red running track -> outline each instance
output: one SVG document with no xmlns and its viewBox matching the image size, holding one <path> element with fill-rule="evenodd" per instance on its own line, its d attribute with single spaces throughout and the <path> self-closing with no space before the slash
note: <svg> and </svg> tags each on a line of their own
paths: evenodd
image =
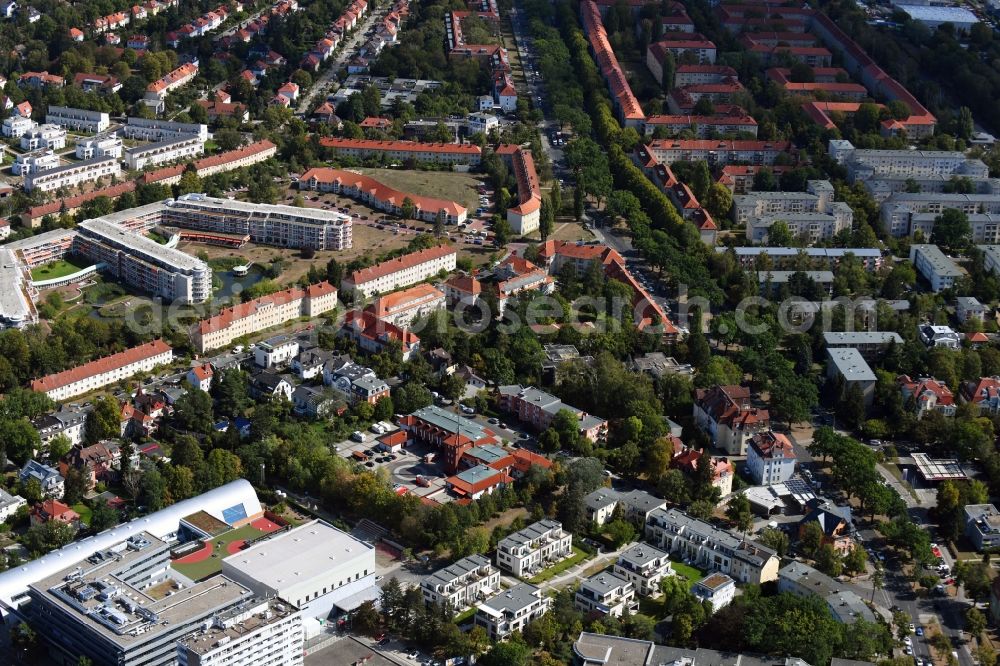
<svg viewBox="0 0 1000 666">
<path fill-rule="evenodd" d="M 174 560 L 174 563 L 179 564 L 190 564 L 200 562 L 210 558 L 213 550 L 211 543 L 204 543 L 203 547 L 199 550 L 195 552 Z"/>
</svg>

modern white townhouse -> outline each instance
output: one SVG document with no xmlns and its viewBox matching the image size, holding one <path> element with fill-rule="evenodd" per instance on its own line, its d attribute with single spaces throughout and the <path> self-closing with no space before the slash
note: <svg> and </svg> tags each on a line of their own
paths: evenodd
<svg viewBox="0 0 1000 666">
<path fill-rule="evenodd" d="M 140 372 L 149 372 L 156 367 L 170 363 L 173 359 L 173 349 L 160 339 L 57 373 L 34 380 L 31 384 L 32 391 L 44 393 L 53 400 L 57 402 L 98 389 L 128 378 Z"/>
<path fill-rule="evenodd" d="M 33 151 L 29 153 L 21 153 L 16 156 L 11 168 L 14 175 L 28 176 L 34 174 L 57 168 L 61 162 L 59 156 L 47 149 Z"/>
<path fill-rule="evenodd" d="M 522 630 L 532 621 L 542 616 L 551 609 L 554 600 L 536 586 L 525 583 L 520 583 L 479 604 L 474 619 L 476 625 L 484 628 L 492 641 L 504 640 L 516 631 Z"/>
<path fill-rule="evenodd" d="M 671 568 L 668 553 L 647 543 L 637 542 L 620 554 L 613 568 L 615 575 L 631 582 L 637 594 L 642 596 L 657 597 L 661 594 L 660 584 L 662 580 L 674 574 Z"/>
<path fill-rule="evenodd" d="M 531 574 L 572 554 L 572 535 L 563 530 L 560 522 L 549 519 L 544 519 L 506 537 L 497 545 L 497 563 L 500 568 L 519 577 Z"/>
<path fill-rule="evenodd" d="M 47 124 L 37 125 L 23 134 L 20 138 L 20 145 L 22 150 L 31 151 L 43 149 L 55 150 L 59 150 L 65 147 L 67 134 L 65 129 L 57 125 L 46 123 Z"/>
<path fill-rule="evenodd" d="M 178 122 L 155 119 L 149 119 L 137 117 L 129 117 L 121 130 L 125 138 L 147 141 L 162 141 L 183 136 L 197 136 L 206 142 L 209 137 L 208 126 L 204 124 Z"/>
<path fill-rule="evenodd" d="M 46 115 L 46 123 L 53 124 L 76 131 L 83 131 L 97 133 L 108 131 L 110 125 L 110 118 L 108 113 L 68 107 L 56 106 L 49 106 Z"/>
<path fill-rule="evenodd" d="M 913 244 L 910 248 L 909 258 L 918 272 L 925 278 L 930 285 L 933 292 L 937 293 L 954 286 L 955 281 L 965 275 L 955 262 L 944 254 L 935 244 Z"/>
<path fill-rule="evenodd" d="M 663 550 L 692 561 L 695 566 L 727 574 L 739 582 L 759 584 L 777 579 L 780 561 L 774 551 L 736 532 L 719 528 L 711 524 L 692 517 L 675 508 L 654 510 L 647 521 L 645 533 L 647 540 Z"/>
<path fill-rule="evenodd" d="M 455 614 L 477 603 L 487 600 L 500 591 L 500 573 L 485 556 L 476 554 L 461 559 L 446 567 L 435 572 L 421 580 L 421 588 L 425 603 L 446 606 Z"/>
<path fill-rule="evenodd" d="M 55 168 L 36 174 L 31 174 L 25 179 L 24 186 L 25 190 L 30 191 L 38 190 L 44 192 L 48 192 L 63 188 L 70 189 L 96 182 L 105 178 L 109 179 L 121 176 L 121 169 L 118 161 L 113 158 L 96 158 Z"/>
<path fill-rule="evenodd" d="M 123 152 L 123 143 L 121 138 L 116 135 L 110 134 L 105 134 L 92 137 L 83 138 L 76 141 L 75 154 L 78 160 L 88 160 L 98 158 L 110 158 L 121 159 Z"/>
<path fill-rule="evenodd" d="M 610 572 L 601 572 L 583 581 L 576 593 L 574 600 L 575 607 L 582 612 L 620 617 L 627 612 L 630 614 L 638 612 L 638 603 L 635 599 L 635 590 L 633 584 L 628 580 Z"/>
<path fill-rule="evenodd" d="M 201 155 L 204 151 L 204 142 L 198 136 L 183 136 L 132 148 L 125 150 L 124 161 L 128 170 L 141 170 L 160 165 L 189 159 Z"/>
<path fill-rule="evenodd" d="M 691 589 L 692 594 L 701 601 L 706 601 L 710 603 L 714 612 L 730 604 L 735 597 L 736 587 L 735 581 L 725 573 L 712 573 L 698 581 Z"/>
<path fill-rule="evenodd" d="M 345 293 L 354 293 L 355 297 L 368 298 L 376 294 L 387 293 L 425 280 L 443 271 L 447 273 L 456 269 L 457 250 L 449 245 L 441 245 L 412 253 L 358 270 L 345 277 L 340 290 Z"/>
</svg>

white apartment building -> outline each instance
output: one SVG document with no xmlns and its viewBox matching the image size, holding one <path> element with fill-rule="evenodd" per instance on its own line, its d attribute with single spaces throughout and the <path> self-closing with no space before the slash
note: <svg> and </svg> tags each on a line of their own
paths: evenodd
<svg viewBox="0 0 1000 666">
<path fill-rule="evenodd" d="M 926 238 L 930 238 L 936 217 L 948 209 L 957 209 L 968 216 L 972 233 L 973 242 L 988 244 L 997 243 L 1000 236 L 998 229 L 1000 222 L 1000 195 L 988 194 L 956 194 L 910 193 L 900 192 L 890 196 L 881 204 L 880 215 L 882 227 L 888 234 L 898 237 L 915 234 L 917 230 L 921 230 Z"/>
<path fill-rule="evenodd" d="M 484 628 L 492 641 L 504 640 L 516 631 L 520 631 L 532 621 L 544 615 L 553 606 L 553 599 L 536 586 L 525 583 L 520 583 L 505 591 L 478 605 L 474 620 L 476 625 Z"/>
<path fill-rule="evenodd" d="M 200 353 L 228 345 L 238 338 L 274 327 L 301 316 L 314 317 L 337 308 L 337 289 L 325 281 L 302 289 L 297 287 L 278 292 L 224 309 L 214 316 L 201 321 L 192 328 L 191 336 L 194 347 Z"/>
<path fill-rule="evenodd" d="M 410 326 L 413 322 L 445 307 L 446 303 L 445 293 L 428 284 L 418 284 L 410 288 L 377 297 L 371 307 L 375 316 L 381 320 L 402 328 Z"/>
<path fill-rule="evenodd" d="M 960 323 L 965 323 L 970 320 L 974 320 L 983 323 L 986 313 L 986 307 L 974 297 L 968 296 L 961 296 L 956 299 L 956 317 Z"/>
<path fill-rule="evenodd" d="M 598 613 L 615 617 L 621 617 L 626 611 L 631 614 L 638 611 L 638 603 L 635 599 L 635 589 L 631 582 L 613 573 L 607 572 L 601 572 L 583 581 L 574 598 L 574 604 L 577 609 L 585 613 Z"/>
<path fill-rule="evenodd" d="M 340 290 L 346 293 L 355 293 L 356 297 L 368 298 L 376 294 L 387 293 L 420 282 L 436 275 L 442 271 L 450 272 L 456 269 L 457 250 L 449 245 L 440 245 L 435 247 L 412 253 L 359 270 L 344 278 Z"/>
<path fill-rule="evenodd" d="M 905 342 L 898 333 L 890 331 L 828 331 L 823 334 L 824 342 L 828 348 L 854 348 L 863 356 L 870 358 L 887 350 L 891 344 L 901 345 Z"/>
<path fill-rule="evenodd" d="M 31 153 L 21 153 L 16 156 L 12 168 L 12 174 L 17 175 L 26 176 L 57 168 L 60 164 L 60 158 L 50 150 L 39 150 Z"/>
<path fill-rule="evenodd" d="M 76 142 L 75 153 L 78 160 L 87 160 L 104 157 L 109 158 L 121 159 L 123 152 L 123 143 L 121 138 L 116 135 L 106 134 L 80 139 Z"/>
<path fill-rule="evenodd" d="M 203 177 L 226 171 L 230 171 L 262 162 L 268 159 L 276 154 L 277 146 L 270 141 L 265 139 L 232 151 L 201 159 L 196 163 L 198 176 Z"/>
<path fill-rule="evenodd" d="M 774 551 L 738 533 L 718 528 L 711 524 L 692 517 L 676 509 L 657 509 L 651 514 L 646 525 L 646 539 L 663 550 L 691 560 L 696 567 L 724 573 L 740 582 L 759 584 L 777 579 L 780 561 Z"/>
<path fill-rule="evenodd" d="M 533 524 L 520 531 L 510 535 L 498 543 L 497 550 L 497 563 L 500 568 L 510 572 L 519 577 L 533 573 L 572 554 L 572 535 L 564 531 L 560 522 L 549 519 L 544 519 Z"/>
<path fill-rule="evenodd" d="M 125 150 L 124 161 L 128 170 L 141 170 L 159 165 L 187 159 L 201 155 L 204 151 L 204 141 L 196 136 L 186 136 L 178 138 L 170 139 Z"/>
<path fill-rule="evenodd" d="M 47 111 L 46 118 L 46 123 L 53 124 L 76 131 L 84 131 L 98 133 L 107 131 L 110 126 L 110 118 L 108 113 L 60 106 L 50 106 Z"/>
<path fill-rule="evenodd" d="M 24 133 L 20 138 L 20 143 L 22 150 L 32 151 L 42 149 L 60 150 L 65 147 L 67 134 L 65 129 L 57 125 L 46 123 L 47 124 L 37 125 Z"/>
<path fill-rule="evenodd" d="M 750 441 L 748 448 L 746 466 L 747 470 L 754 482 L 758 485 L 768 485 L 785 482 L 791 478 L 795 471 L 796 455 L 789 439 L 783 434 L 769 430 L 757 434 Z"/>
<path fill-rule="evenodd" d="M 637 542 L 620 554 L 613 568 L 615 575 L 631 582 L 637 594 L 643 596 L 656 597 L 661 593 L 660 582 L 674 573 L 670 566 L 670 561 L 667 553 L 649 544 Z"/>
<path fill-rule="evenodd" d="M 287 364 L 300 353 L 300 341 L 295 337 L 287 335 L 278 335 L 258 343 L 254 349 L 254 360 L 257 367 L 266 368 Z"/>
<path fill-rule="evenodd" d="M 976 245 L 977 249 L 983 253 L 984 270 L 995 273 L 1000 272 L 1000 245 L 986 244 L 981 245 Z"/>
<path fill-rule="evenodd" d="M 461 559 L 446 567 L 435 572 L 421 581 L 421 588 L 425 603 L 446 606 L 455 614 L 479 602 L 484 601 L 500 591 L 500 574 L 489 559 L 479 554 L 475 554 Z"/>
<path fill-rule="evenodd" d="M 111 158 L 97 158 L 56 168 L 36 174 L 29 175 L 25 180 L 24 186 L 27 191 L 37 190 L 47 192 L 63 188 L 73 188 L 98 181 L 104 178 L 110 179 L 120 177 L 122 172 L 118 160 Z"/>
<path fill-rule="evenodd" d="M 253 598 L 245 604 L 219 614 L 212 618 L 208 628 L 188 636 L 177 643 L 177 665 L 182 666 L 243 666 L 247 664 L 255 664 L 273 666 L 300 666 L 304 661 L 304 633 L 301 610 L 279 599 L 261 599 Z"/>
<path fill-rule="evenodd" d="M 32 423 L 39 435 L 40 441 L 43 445 L 47 445 L 58 436 L 64 436 L 75 446 L 83 442 L 88 411 L 64 407 L 58 411 L 35 419 Z"/>
<path fill-rule="evenodd" d="M 28 131 L 35 127 L 36 123 L 29 117 L 15 116 L 11 116 L 3 120 L 2 131 L 4 137 L 18 138 Z"/>
<path fill-rule="evenodd" d="M 988 167 L 980 160 L 971 160 L 962 151 L 928 151 L 856 149 L 849 140 L 831 140 L 828 145 L 828 152 L 835 161 L 847 168 L 848 176 L 851 181 L 868 179 L 887 176 L 918 179 L 947 177 L 957 175 L 979 178 L 988 177 Z"/>
<path fill-rule="evenodd" d="M 57 402 L 83 394 L 126 379 L 140 372 L 149 372 L 159 366 L 170 363 L 173 359 L 173 349 L 160 339 L 57 373 L 34 380 L 31 384 L 32 391 L 44 393 L 51 399 Z"/>
<path fill-rule="evenodd" d="M 103 262 L 108 272 L 128 284 L 169 301 L 185 303 L 201 303 L 211 296 L 212 270 L 204 261 L 180 251 L 163 245 L 116 222 L 120 220 L 126 225 L 129 221 L 121 212 L 104 217 L 88 220 L 80 224 L 73 245 L 74 250 L 96 263 Z"/>
<path fill-rule="evenodd" d="M 26 499 L 18 495 L 12 495 L 0 487 L 0 522 L 4 522 L 9 518 L 15 515 L 19 509 L 27 504 Z"/>
<path fill-rule="evenodd" d="M 758 192 L 735 196 L 732 211 L 733 218 L 736 223 L 745 225 L 747 241 L 766 244 L 771 226 L 778 220 L 784 221 L 795 236 L 806 238 L 810 243 L 828 239 L 845 229 L 849 229 L 853 222 L 853 211 L 846 203 L 834 201 L 834 190 L 832 184 L 825 180 L 808 181 L 808 192 Z"/>
<path fill-rule="evenodd" d="M 932 291 L 936 293 L 952 287 L 955 281 L 966 274 L 934 244 L 915 244 L 910 247 L 909 259 L 916 269 L 930 284 Z"/>
<path fill-rule="evenodd" d="M 716 572 L 708 575 L 696 583 L 691 589 L 692 594 L 700 600 L 711 603 L 713 612 L 729 605 L 735 597 L 736 585 L 735 581 L 728 575 Z"/>
<path fill-rule="evenodd" d="M 137 117 L 129 117 L 121 130 L 125 138 L 149 141 L 162 141 L 183 136 L 196 136 L 205 141 L 209 138 L 208 126 L 204 124 L 178 122 L 154 119 L 149 119 Z"/>
</svg>

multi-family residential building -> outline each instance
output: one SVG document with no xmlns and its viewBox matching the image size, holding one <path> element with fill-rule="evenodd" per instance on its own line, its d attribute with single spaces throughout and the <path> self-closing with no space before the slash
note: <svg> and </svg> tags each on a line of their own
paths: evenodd
<svg viewBox="0 0 1000 666">
<path fill-rule="evenodd" d="M 956 298 L 956 317 L 960 323 L 965 323 L 971 320 L 983 323 L 986 313 L 986 307 L 974 297 L 968 296 L 960 296 Z"/>
<path fill-rule="evenodd" d="M 637 594 L 642 596 L 657 597 L 661 594 L 660 584 L 663 579 L 675 574 L 670 566 L 670 561 L 667 553 L 649 544 L 638 542 L 620 553 L 613 569 L 615 575 L 631 582 Z"/>
<path fill-rule="evenodd" d="M 672 508 L 655 510 L 650 516 L 645 531 L 647 540 L 663 550 L 691 560 L 696 566 L 727 574 L 739 582 L 759 584 L 777 579 L 780 561 L 774 551 L 736 532 L 722 529 Z"/>
<path fill-rule="evenodd" d="M 596 443 L 607 435 L 607 421 L 568 405 L 553 395 L 533 387 L 523 387 L 519 385 L 498 386 L 499 409 L 515 414 L 520 421 L 538 430 L 543 430 L 549 427 L 556 415 L 561 411 L 566 410 L 575 417 L 581 435 Z"/>
<path fill-rule="evenodd" d="M 829 359 L 827 366 L 827 377 L 834 381 L 839 381 L 843 383 L 843 393 L 841 397 L 855 386 L 860 390 L 866 407 L 871 405 L 874 399 L 874 393 L 877 377 L 860 351 L 854 347 L 828 347 L 827 352 Z"/>
<path fill-rule="evenodd" d="M 303 289 L 297 287 L 288 289 L 224 309 L 212 317 L 201 321 L 192 328 L 191 337 L 195 348 L 200 354 L 208 350 L 227 346 L 238 338 L 270 328 L 299 317 L 314 317 L 337 308 L 337 289 L 327 282 L 319 282 Z"/>
<path fill-rule="evenodd" d="M 836 580 L 803 563 L 795 561 L 780 569 L 778 576 L 778 590 L 802 597 L 817 596 L 824 600 L 832 616 L 839 622 L 845 624 L 852 624 L 860 619 L 870 622 L 876 622 L 876 615 L 859 595 Z"/>
<path fill-rule="evenodd" d="M 827 348 L 855 348 L 864 358 L 873 358 L 884 352 L 892 345 L 902 345 L 904 341 L 898 333 L 890 331 L 828 331 L 823 334 L 824 342 Z"/>
<path fill-rule="evenodd" d="M 204 142 L 197 136 L 186 136 L 140 146 L 126 150 L 124 156 L 125 165 L 130 170 L 140 170 L 159 165 L 184 160 L 200 155 L 204 152 Z"/>
<path fill-rule="evenodd" d="M 965 275 L 955 262 L 945 255 L 936 245 L 928 244 L 912 244 L 910 248 L 909 258 L 918 272 L 929 282 L 932 290 L 936 293 L 954 286 L 955 281 Z"/>
<path fill-rule="evenodd" d="M 151 342 L 116 353 L 61 372 L 48 375 L 33 381 L 30 386 L 33 391 L 45 393 L 51 399 L 58 402 L 126 379 L 140 372 L 150 372 L 153 368 L 170 363 L 173 359 L 173 349 L 161 340 Z"/>
<path fill-rule="evenodd" d="M 628 580 L 610 572 L 601 572 L 583 581 L 576 593 L 574 600 L 575 607 L 582 612 L 621 617 L 624 613 L 632 614 L 638 611 L 638 603 L 635 599 L 635 590 L 633 584 Z"/>
<path fill-rule="evenodd" d="M 814 180 L 809 182 L 807 192 L 758 192 L 735 196 L 732 211 L 733 219 L 740 224 L 745 224 L 747 241 L 766 244 L 771 226 L 779 220 L 785 223 L 793 235 L 803 238 L 812 243 L 828 239 L 846 229 L 850 229 L 853 222 L 853 211 L 846 203 L 833 201 L 834 191 L 829 181 Z"/>
<path fill-rule="evenodd" d="M 33 460 L 28 460 L 18 473 L 18 480 L 23 484 L 33 479 L 39 482 L 42 494 L 46 497 L 59 499 L 63 496 L 65 488 L 65 480 L 56 468 Z"/>
<path fill-rule="evenodd" d="M 79 225 L 74 244 L 74 250 L 96 263 L 104 263 L 105 270 L 132 286 L 170 301 L 186 303 L 201 303 L 211 296 L 211 270 L 205 262 L 178 250 L 164 246 L 145 236 L 133 232 L 112 220 L 112 215 L 104 218 L 94 218 Z"/>
<path fill-rule="evenodd" d="M 84 138 L 77 140 L 75 148 L 75 154 L 78 160 L 88 160 L 98 158 L 112 158 L 121 159 L 123 151 L 123 143 L 121 138 L 116 135 L 108 134 Z"/>
<path fill-rule="evenodd" d="M 748 446 L 746 468 L 754 482 L 760 485 L 769 485 L 786 481 L 795 473 L 796 455 L 791 442 L 785 434 L 768 430 L 756 434 L 751 439 Z"/>
<path fill-rule="evenodd" d="M 516 180 L 518 193 L 516 203 L 507 210 L 506 214 L 507 220 L 513 232 L 519 235 L 526 235 L 538 229 L 541 204 L 541 193 L 539 181 L 531 153 L 518 145 L 498 145 L 496 152 L 510 168 Z"/>
<path fill-rule="evenodd" d="M 519 577 L 534 573 L 572 554 L 572 535 L 563 530 L 560 522 L 549 519 L 544 519 L 506 537 L 498 543 L 496 554 L 498 567 Z"/>
<path fill-rule="evenodd" d="M 852 536 L 854 529 L 852 522 L 850 507 L 839 507 L 831 503 L 817 505 L 810 509 L 798 524 L 798 535 L 801 540 L 807 526 L 811 523 L 818 525 L 822 533 L 821 545 L 830 545 L 834 550 L 842 555 L 849 553 L 855 546 L 855 542 Z"/>
<path fill-rule="evenodd" d="M 368 298 L 378 293 L 387 293 L 420 282 L 436 275 L 441 272 L 451 272 L 456 268 L 457 250 L 449 245 L 440 245 L 427 249 L 418 251 L 359 270 L 344 278 L 340 289 L 346 293 L 354 293 L 356 297 Z"/>
<path fill-rule="evenodd" d="M 22 506 L 26 506 L 27 502 L 24 498 L 19 495 L 12 495 L 0 487 L 0 522 L 5 522 L 10 518 L 15 515 Z"/>
<path fill-rule="evenodd" d="M 1000 413 L 1000 377 L 982 377 L 978 380 L 963 382 L 960 388 L 960 399 L 962 403 L 968 403 L 973 405 L 979 414 L 990 416 Z"/>
<path fill-rule="evenodd" d="M 734 68 L 725 65 L 687 64 L 677 64 L 674 78 L 674 86 L 683 87 L 690 85 L 718 83 L 726 79 L 738 79 L 738 74 Z"/>
<path fill-rule="evenodd" d="M 43 149 L 28 153 L 18 153 L 11 168 L 14 175 L 28 176 L 34 174 L 57 168 L 61 163 L 60 157 L 48 149 Z"/>
<path fill-rule="evenodd" d="M 960 176 L 983 177 L 988 176 L 988 167 L 980 160 L 971 159 L 962 151 L 929 151 L 858 149 L 849 141 L 841 139 L 834 139 L 829 142 L 829 155 L 837 162 L 847 168 L 849 180 L 865 180 L 888 176 L 918 179 L 927 178 L 947 178 L 954 175 Z"/>
<path fill-rule="evenodd" d="M 500 572 L 494 567 L 489 559 L 481 555 L 476 554 L 461 559 L 446 567 L 422 579 L 420 585 L 425 603 L 446 606 L 454 613 L 458 612 L 477 603 L 488 599 L 501 590 L 500 583 Z"/>
<path fill-rule="evenodd" d="M 726 457 L 712 457 L 704 449 L 700 450 L 685 445 L 678 437 L 672 436 L 674 451 L 670 463 L 671 467 L 681 470 L 687 476 L 693 478 L 697 476 L 702 455 L 709 455 L 711 471 L 712 486 L 718 488 L 722 497 L 728 496 L 732 492 L 733 480 L 735 472 L 735 465 Z"/>
<path fill-rule="evenodd" d="M 735 581 L 726 574 L 715 572 L 699 580 L 691 589 L 691 593 L 700 600 L 710 602 L 713 613 L 729 605 L 735 597 L 736 585 Z"/>
<path fill-rule="evenodd" d="M 118 92 L 123 86 L 122 82 L 116 77 L 111 75 L 83 72 L 74 75 L 74 84 L 80 87 L 85 92 L 96 92 L 103 95 L 108 95 Z M 61 110 L 59 115 L 64 117 L 67 123 L 73 123 L 78 130 L 84 131 L 101 132 L 106 130 L 109 123 L 100 129 L 103 124 L 100 112 L 94 112 L 82 109 L 67 109 L 63 107 L 58 107 L 66 110 Z"/>
<path fill-rule="evenodd" d="M 204 124 L 170 121 L 137 117 L 128 117 L 126 123 L 121 130 L 125 138 L 156 142 L 184 136 L 197 136 L 206 142 L 209 137 L 208 126 Z"/>
<path fill-rule="evenodd" d="M 113 158 L 96 158 L 75 163 L 51 169 L 35 174 L 31 174 L 25 178 L 24 186 L 25 190 L 47 192 L 63 188 L 70 189 L 90 184 L 106 178 L 111 179 L 121 176 L 121 169 L 117 160 Z"/>
<path fill-rule="evenodd" d="M 33 420 L 32 424 L 38 433 L 42 445 L 48 445 L 55 437 L 62 436 L 67 438 L 71 444 L 75 446 L 83 442 L 86 421 L 89 410 L 80 409 L 67 406 L 63 407 L 57 411 Z"/>
<path fill-rule="evenodd" d="M 420 284 L 397 292 L 377 296 L 370 308 L 374 315 L 381 320 L 402 328 L 410 326 L 416 321 L 444 308 L 446 303 L 444 293 L 430 284 Z"/>
<path fill-rule="evenodd" d="M 993 504 L 977 504 L 964 506 L 965 535 L 975 547 L 976 551 L 982 551 L 1000 546 L 1000 512 Z"/>
<path fill-rule="evenodd" d="M 602 76 L 608 87 L 617 117 L 624 126 L 640 129 L 645 119 L 645 115 L 629 84 L 624 72 L 610 43 L 598 4 L 590 0 L 585 0 L 579 5 L 583 29 Z"/>
<path fill-rule="evenodd" d="M 3 120 L 2 131 L 4 137 L 18 138 L 22 136 L 37 125 L 30 117 L 16 116 L 11 116 Z"/>
<path fill-rule="evenodd" d="M 584 502 L 588 519 L 600 525 L 606 524 L 615 514 L 620 507 L 621 513 L 625 519 L 641 525 L 644 524 L 649 514 L 655 510 L 667 506 L 665 501 L 645 491 L 637 490 L 622 492 L 609 488 L 601 487 L 584 497 Z"/>
<path fill-rule="evenodd" d="M 22 150 L 31 151 L 43 149 L 52 150 L 59 150 L 65 147 L 67 133 L 65 129 L 57 125 L 47 123 L 42 125 L 37 125 L 20 136 L 20 145 Z"/>
<path fill-rule="evenodd" d="M 961 338 L 960 334 L 950 327 L 945 325 L 922 324 L 918 328 L 918 337 L 927 347 L 941 347 L 951 349 L 958 349 L 961 345 Z"/>
<path fill-rule="evenodd" d="M 320 140 L 320 146 L 331 150 L 338 155 L 360 159 L 377 158 L 390 161 L 413 162 L 426 162 L 444 164 L 477 166 L 481 159 L 481 149 L 476 144 L 434 143 L 423 143 L 404 141 L 386 141 L 325 137 Z"/>
<path fill-rule="evenodd" d="M 658 130 L 662 130 L 671 135 L 676 135 L 686 131 L 694 132 L 696 138 L 705 139 L 712 135 L 733 135 L 741 133 L 747 133 L 757 136 L 758 124 L 754 118 L 740 109 L 731 113 L 710 115 L 691 115 L 687 114 L 673 115 L 653 115 L 646 118 L 645 125 L 645 132 L 647 136 L 651 136 Z"/>
<path fill-rule="evenodd" d="M 395 215 L 404 216 L 404 207 L 409 203 L 412 207 L 412 213 L 407 209 L 405 214 L 426 222 L 435 222 L 439 214 L 443 215 L 445 224 L 460 224 L 466 221 L 467 211 L 465 207 L 454 201 L 426 197 L 394 189 L 370 177 L 350 171 L 323 167 L 311 168 L 302 175 L 298 183 L 299 188 L 336 193 L 356 199 L 375 208 Z"/>
<path fill-rule="evenodd" d="M 752 406 L 750 389 L 739 386 L 717 386 L 706 389 L 696 389 L 693 413 L 696 425 L 709 436 L 713 443 L 732 455 L 745 455 L 748 442 L 756 433 L 771 429 L 768 410 Z"/>
<path fill-rule="evenodd" d="M 264 139 L 230 151 L 202 158 L 194 163 L 195 169 L 200 177 L 204 177 L 223 172 L 230 171 L 262 162 L 275 155 L 277 151 L 277 146 L 267 139 Z"/>
<path fill-rule="evenodd" d="M 898 237 L 915 234 L 919 231 L 927 238 L 931 237 L 937 219 L 946 209 L 955 209 L 965 213 L 969 221 L 972 241 L 979 244 L 994 244 L 1000 241 L 1000 194 L 914 193 L 900 192 L 889 195 L 881 204 L 881 223 L 885 232 Z"/>
<path fill-rule="evenodd" d="M 199 69 L 198 64 L 189 62 L 179 66 L 156 81 L 152 82 L 147 86 L 144 98 L 145 103 L 159 111 L 163 108 L 165 98 L 168 94 L 192 81 L 198 75 Z"/>
<path fill-rule="evenodd" d="M 492 641 L 504 640 L 516 631 L 520 631 L 531 622 L 542 616 L 552 608 L 553 600 L 542 589 L 527 583 L 520 583 L 479 604 L 474 619 L 475 625 L 484 628 Z"/>
<path fill-rule="evenodd" d="M 723 254 L 731 251 L 744 268 L 752 269 L 756 266 L 759 258 L 765 255 L 770 259 L 775 268 L 787 267 L 795 263 L 801 257 L 807 258 L 812 265 L 824 265 L 832 269 L 849 255 L 859 261 L 867 271 L 876 271 L 882 264 L 882 252 L 877 248 L 835 248 L 813 247 L 801 248 L 793 247 L 737 246 L 732 248 L 722 247 L 716 248 L 716 253 Z"/>
<path fill-rule="evenodd" d="M 414 357 L 420 350 L 420 338 L 409 329 L 399 327 L 387 322 L 379 320 L 373 313 L 368 310 L 351 309 L 347 313 L 338 334 L 352 340 L 360 351 L 371 354 L 377 354 L 388 349 L 399 348 L 403 360 L 407 361 Z"/>
<path fill-rule="evenodd" d="M 237 666 L 248 663 L 271 664 L 286 666 L 300 666 L 303 662 L 305 633 L 302 624 L 302 611 L 279 599 L 256 599 L 242 606 L 214 617 L 209 627 L 179 641 L 177 645 L 177 666 Z"/>
<path fill-rule="evenodd" d="M 912 400 L 913 408 L 918 418 L 931 411 L 937 411 L 946 416 L 954 416 L 957 409 L 953 395 L 947 385 L 940 381 L 930 377 L 913 380 L 907 375 L 901 375 L 895 379 L 903 397 L 904 404 L 908 404 Z"/>
<path fill-rule="evenodd" d="M 96 133 L 104 132 L 110 128 L 110 118 L 108 113 L 60 106 L 49 106 L 46 115 L 46 123 L 53 124 L 76 131 L 84 131 Z"/>
<path fill-rule="evenodd" d="M 300 353 L 300 341 L 296 336 L 281 334 L 259 342 L 254 348 L 254 357 L 255 365 L 262 368 L 270 368 L 286 365 Z"/>
<path fill-rule="evenodd" d="M 772 164 L 778 156 L 789 151 L 791 144 L 785 141 L 732 140 L 673 139 L 651 141 L 646 148 L 660 163 L 671 164 L 678 161 L 693 161 L 704 160 L 711 165 L 725 165 L 733 163 Z"/>
</svg>

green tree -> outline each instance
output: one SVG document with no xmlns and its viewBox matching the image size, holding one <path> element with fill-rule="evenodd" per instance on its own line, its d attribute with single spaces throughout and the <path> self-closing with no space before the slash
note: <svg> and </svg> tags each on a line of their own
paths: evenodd
<svg viewBox="0 0 1000 666">
<path fill-rule="evenodd" d="M 92 507 L 92 511 L 90 527 L 96 532 L 100 532 L 113 527 L 118 524 L 119 519 L 118 512 L 110 506 L 106 500 L 102 499 L 98 499 Z"/>
<path fill-rule="evenodd" d="M 414 203 L 410 197 L 405 197 L 400 207 L 400 212 L 402 219 L 413 219 L 416 209 Z"/>
<path fill-rule="evenodd" d="M 965 616 L 965 627 L 968 632 L 980 640 L 982 635 L 986 628 L 987 624 L 986 619 L 982 612 L 973 606 L 967 610 Z"/>
<path fill-rule="evenodd" d="M 823 530 L 816 521 L 810 521 L 801 528 L 799 541 L 799 545 L 802 552 L 808 556 L 813 556 L 819 550 L 823 537 Z"/>
<path fill-rule="evenodd" d="M 933 230 L 931 236 L 931 242 L 949 251 L 958 251 L 967 248 L 971 240 L 971 227 L 967 215 L 959 209 L 948 208 L 935 218 Z"/>
<path fill-rule="evenodd" d="M 783 220 L 776 220 L 771 226 L 768 232 L 768 240 L 767 244 L 772 247 L 784 247 L 791 246 L 793 241 L 793 237 L 787 223 Z"/>
<path fill-rule="evenodd" d="M 106 395 L 98 398 L 94 402 L 94 408 L 87 415 L 85 427 L 85 440 L 89 445 L 105 439 L 117 438 L 120 434 L 121 426 L 120 407 L 116 399 L 111 396 Z"/>
<path fill-rule="evenodd" d="M 753 517 L 749 501 L 745 495 L 741 494 L 733 498 L 729 503 L 726 509 L 726 516 L 736 529 L 744 533 L 748 532 L 753 524 Z M 707 452 L 701 458 L 709 458 Z"/>
<path fill-rule="evenodd" d="M 41 446 L 40 438 L 38 432 L 27 418 L 22 417 L 14 419 L 0 419 L 0 454 L 0 462 L 4 456 L 12 462 L 19 466 L 23 466 L 28 460 L 34 457 L 35 453 Z"/>
<path fill-rule="evenodd" d="M 843 563 L 840 556 L 830 543 L 824 543 L 818 550 L 815 555 L 815 560 L 817 569 L 831 576 L 835 577 L 840 575 L 843 569 Z"/>
<path fill-rule="evenodd" d="M 780 556 L 784 556 L 788 551 L 790 540 L 787 534 L 780 529 L 772 528 L 765 528 L 758 537 L 758 541 L 773 550 Z"/>
<path fill-rule="evenodd" d="M 543 196 L 539 216 L 539 231 L 541 239 L 544 241 L 548 239 L 554 229 L 554 212 L 550 200 Z"/>
<path fill-rule="evenodd" d="M 721 224 L 721 220 L 729 214 L 733 204 L 733 199 L 731 191 L 720 183 L 713 183 L 709 189 L 704 200 L 702 203 L 713 218 Z"/>
</svg>

